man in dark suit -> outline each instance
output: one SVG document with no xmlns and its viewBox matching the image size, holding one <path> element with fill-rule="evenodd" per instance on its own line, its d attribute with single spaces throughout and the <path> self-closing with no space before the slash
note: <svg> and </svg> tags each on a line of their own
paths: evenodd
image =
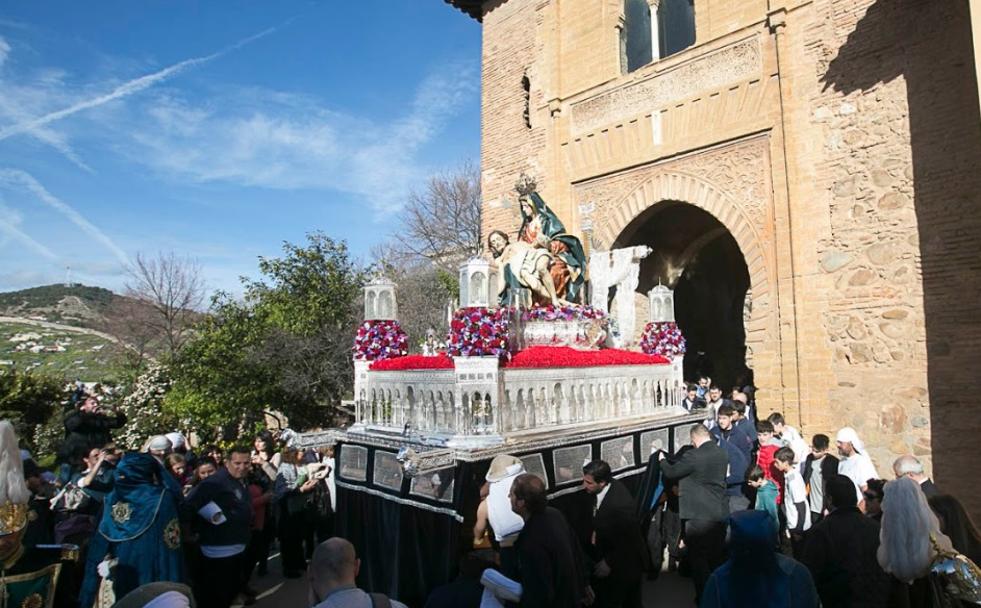
<svg viewBox="0 0 981 608">
<path fill-rule="evenodd" d="M 925 496 L 929 498 L 940 493 L 934 483 L 926 474 L 922 462 L 911 454 L 900 456 L 893 464 L 893 469 L 897 479 L 905 476 L 909 477 L 918 483 Z"/>
<path fill-rule="evenodd" d="M 684 537 L 687 548 L 696 595 L 696 604 L 700 601 L 705 584 L 711 572 L 725 561 L 725 532 L 729 511 L 726 493 L 726 478 L 728 466 L 728 457 L 725 449 L 715 444 L 708 429 L 702 423 L 691 426 L 690 439 L 694 449 L 688 450 L 675 462 L 670 462 L 661 454 L 661 470 L 666 477 L 680 480 L 680 493 L 679 514 L 684 523 Z"/>
<path fill-rule="evenodd" d="M 595 562 L 592 587 L 596 595 L 595 606 L 603 608 L 641 608 L 641 583 L 647 557 L 634 498 L 623 483 L 613 478 L 609 464 L 602 460 L 594 460 L 583 467 L 583 485 L 585 490 L 595 498 L 593 524 L 593 543 L 592 552 Z"/>
<path fill-rule="evenodd" d="M 524 519 L 525 523 L 515 543 L 517 565 L 522 591 L 519 606 L 531 608 L 566 608 L 578 606 L 585 597 L 587 588 L 581 558 L 572 529 L 560 511 L 548 506 L 544 481 L 535 475 L 526 473 L 515 478 L 509 494 L 512 510 Z"/>
</svg>

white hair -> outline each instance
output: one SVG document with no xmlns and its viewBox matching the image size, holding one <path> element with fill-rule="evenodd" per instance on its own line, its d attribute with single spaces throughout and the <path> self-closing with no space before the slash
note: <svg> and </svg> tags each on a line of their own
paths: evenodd
<svg viewBox="0 0 981 608">
<path fill-rule="evenodd" d="M 880 535 L 880 544 L 877 554 L 878 561 L 884 571 L 907 583 L 926 575 L 929 571 L 936 553 L 931 540 L 931 536 L 940 549 L 952 550 L 951 540 L 941 533 L 938 519 L 931 509 L 918 483 L 906 476 L 885 484 Z"/>
<path fill-rule="evenodd" d="M 0 424 L 0 505 L 10 502 L 16 504 L 27 504 L 30 499 L 30 493 L 24 478 L 23 465 L 16 435 L 13 427 L 9 421 L 3 420 Z"/>
<path fill-rule="evenodd" d="M 914 455 L 906 454 L 896 459 L 893 465 L 893 469 L 896 476 L 900 477 L 911 474 L 916 475 L 921 475 L 925 472 L 923 465 Z"/>
</svg>

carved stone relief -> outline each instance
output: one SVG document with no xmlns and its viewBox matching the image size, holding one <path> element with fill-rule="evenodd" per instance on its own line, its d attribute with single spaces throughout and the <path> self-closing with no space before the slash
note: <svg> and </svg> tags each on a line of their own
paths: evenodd
<svg viewBox="0 0 981 608">
<path fill-rule="evenodd" d="M 572 130 L 575 135 L 590 131 L 607 124 L 612 124 L 634 116 L 659 109 L 696 95 L 701 91 L 716 89 L 762 73 L 762 52 L 759 39 L 754 36 L 676 67 L 638 82 L 632 82 L 572 105 Z"/>
</svg>

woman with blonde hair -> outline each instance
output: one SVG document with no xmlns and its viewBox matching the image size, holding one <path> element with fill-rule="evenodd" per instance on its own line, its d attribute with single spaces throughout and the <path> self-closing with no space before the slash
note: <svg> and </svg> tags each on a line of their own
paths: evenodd
<svg viewBox="0 0 981 608">
<path fill-rule="evenodd" d="M 914 480 L 904 477 L 887 483 L 884 488 L 879 548 L 876 556 L 882 568 L 896 579 L 889 606 L 941 607 L 958 606 L 961 600 L 972 603 L 981 601 L 981 573 L 972 562 L 954 551 L 950 539 L 941 532 L 938 519 L 929 506 L 926 498 L 919 486 Z"/>
</svg>

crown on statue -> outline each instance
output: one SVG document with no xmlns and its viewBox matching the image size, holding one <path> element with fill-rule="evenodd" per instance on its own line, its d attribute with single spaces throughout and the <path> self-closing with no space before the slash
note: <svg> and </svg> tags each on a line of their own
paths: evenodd
<svg viewBox="0 0 981 608">
<path fill-rule="evenodd" d="M 28 519 L 28 505 L 8 501 L 0 506 L 0 535 L 8 535 L 19 531 L 27 525 Z"/>
<path fill-rule="evenodd" d="M 536 191 L 537 187 L 537 183 L 534 178 L 524 173 L 522 173 L 515 184 L 515 189 L 521 197 Z"/>
</svg>

